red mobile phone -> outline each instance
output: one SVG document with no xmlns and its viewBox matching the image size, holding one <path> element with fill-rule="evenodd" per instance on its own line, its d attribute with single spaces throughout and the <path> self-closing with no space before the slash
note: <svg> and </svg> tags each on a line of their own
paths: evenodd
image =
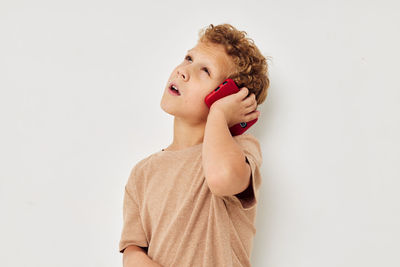
<svg viewBox="0 0 400 267">
<path fill-rule="evenodd" d="M 223 82 L 215 89 L 205 97 L 205 102 L 209 109 L 213 103 L 219 99 L 226 96 L 236 93 L 240 91 L 238 87 L 234 81 L 232 79 L 228 78 Z M 243 133 L 250 127 L 259 119 L 257 118 L 251 121 L 247 122 L 242 122 L 232 126 L 229 129 L 231 133 L 232 136 L 239 135 Z"/>
</svg>

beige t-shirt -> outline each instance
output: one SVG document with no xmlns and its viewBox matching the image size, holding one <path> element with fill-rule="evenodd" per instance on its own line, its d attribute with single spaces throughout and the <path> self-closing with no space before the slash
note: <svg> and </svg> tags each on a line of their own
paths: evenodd
<svg viewBox="0 0 400 267">
<path fill-rule="evenodd" d="M 217 197 L 209 190 L 202 167 L 202 143 L 181 150 L 173 151 L 161 150 L 139 161 L 132 169 L 125 188 L 123 208 L 123 227 L 119 247 L 121 254 L 128 245 L 136 245 L 144 248 L 150 258 L 165 267 L 194 266 L 210 267 L 237 266 L 251 266 L 250 261 L 253 239 L 256 232 L 255 224 L 256 207 L 261 180 L 260 167 L 262 163 L 262 153 L 258 140 L 252 135 L 248 133 L 232 137 L 241 146 L 251 169 L 252 177 L 250 185 L 245 191 L 234 196 Z"/>
</svg>

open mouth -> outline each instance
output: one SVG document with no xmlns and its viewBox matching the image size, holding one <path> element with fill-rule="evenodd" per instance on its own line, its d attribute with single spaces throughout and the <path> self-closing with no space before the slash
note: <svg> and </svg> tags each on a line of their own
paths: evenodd
<svg viewBox="0 0 400 267">
<path fill-rule="evenodd" d="M 169 90 L 172 94 L 176 95 L 180 95 L 180 93 L 178 89 L 173 85 L 172 84 L 169 88 Z"/>
</svg>

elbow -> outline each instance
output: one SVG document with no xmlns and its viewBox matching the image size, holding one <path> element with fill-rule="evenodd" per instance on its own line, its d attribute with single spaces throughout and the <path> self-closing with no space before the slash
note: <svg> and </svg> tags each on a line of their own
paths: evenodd
<svg viewBox="0 0 400 267">
<path fill-rule="evenodd" d="M 235 195 L 245 190 L 248 186 L 250 181 L 251 175 L 251 170 L 249 164 L 245 163 L 243 165 L 237 166 L 237 169 L 229 169 L 227 168 L 218 172 L 217 174 L 209 176 L 207 180 L 208 185 L 211 192 L 215 195 L 219 197 L 230 196 Z"/>
<path fill-rule="evenodd" d="M 217 172 L 216 172 L 211 175 L 206 176 L 207 183 L 209 188 L 212 193 L 213 194 L 217 196 L 222 197 L 226 194 L 226 186 L 228 181 L 228 177 L 232 177 L 230 175 L 231 172 L 225 169 L 222 169 Z"/>
</svg>

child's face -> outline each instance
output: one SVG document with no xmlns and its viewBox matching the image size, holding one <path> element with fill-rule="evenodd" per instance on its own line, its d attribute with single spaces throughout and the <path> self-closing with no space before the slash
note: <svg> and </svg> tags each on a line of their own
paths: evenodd
<svg viewBox="0 0 400 267">
<path fill-rule="evenodd" d="M 199 42 L 197 45 L 187 52 L 182 63 L 177 66 L 173 71 L 165 88 L 163 96 L 160 105 L 163 110 L 170 114 L 184 119 L 190 123 L 204 123 L 207 119 L 209 110 L 204 101 L 205 97 L 221 83 L 231 74 L 236 70 L 232 60 L 226 53 L 223 46 L 218 44 L 206 43 Z M 178 88 L 180 95 L 172 95 L 169 88 L 171 83 L 175 84 Z"/>
</svg>

